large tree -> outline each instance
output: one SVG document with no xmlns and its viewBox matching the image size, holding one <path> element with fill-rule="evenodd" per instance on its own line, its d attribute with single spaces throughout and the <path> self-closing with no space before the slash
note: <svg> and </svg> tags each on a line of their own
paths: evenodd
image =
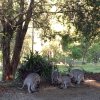
<svg viewBox="0 0 100 100">
<path fill-rule="evenodd" d="M 13 79 L 18 65 L 20 59 L 20 55 L 22 47 L 26 32 L 27 32 L 28 26 L 32 16 L 32 12 L 34 7 L 34 0 L 29 0 L 31 1 L 27 3 L 26 0 L 2 0 L 1 4 L 0 15 L 0 20 L 3 28 L 2 30 L 2 34 L 1 38 L 2 38 L 1 42 L 3 57 L 3 80 L 8 80 Z M 10 49 L 10 45 L 12 41 L 13 36 L 15 36 L 15 44 L 13 49 L 13 53 L 11 55 Z"/>
<path fill-rule="evenodd" d="M 62 10 L 66 16 L 68 16 L 70 21 L 71 21 L 76 28 L 77 29 L 77 33 L 79 33 L 80 38 L 81 36 L 80 40 L 83 52 L 83 62 L 85 57 L 86 57 L 88 49 L 95 39 L 95 38 L 99 37 L 100 32 L 99 28 L 100 30 L 100 13 L 99 15 L 100 10 L 99 8 L 100 4 L 98 0 L 97 1 L 95 0 L 72 0 L 68 2 L 67 0 L 62 8 Z"/>
<path fill-rule="evenodd" d="M 47 24 L 49 20 L 47 10 L 45 6 L 45 3 L 47 3 L 47 0 L 37 0 L 39 1 L 33 0 L 2 0 L 0 3 L 0 24 L 1 28 L 3 28 L 1 32 L 0 30 L 1 36 L 1 42 L 3 58 L 3 80 L 5 80 L 14 79 L 14 78 L 18 64 L 20 60 L 21 56 L 21 52 L 23 44 L 28 27 L 28 26 L 31 20 L 31 24 L 33 24 L 33 28 L 39 29 L 43 29 L 44 33 L 46 33 L 46 31 L 50 29 L 50 26 Z M 13 43 L 13 47 L 12 49 L 12 45 Z"/>
</svg>

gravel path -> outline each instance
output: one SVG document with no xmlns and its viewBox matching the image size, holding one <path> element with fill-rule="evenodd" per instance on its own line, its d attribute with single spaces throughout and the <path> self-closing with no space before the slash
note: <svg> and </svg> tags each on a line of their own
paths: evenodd
<svg viewBox="0 0 100 100">
<path fill-rule="evenodd" d="M 33 93 L 31 94 L 27 93 L 27 90 L 20 90 L 13 87 L 7 89 L 7 91 L 4 91 L 0 92 L 0 100 L 100 100 L 100 83 L 98 83 L 98 85 L 92 82 L 89 82 L 88 86 L 87 84 L 74 87 L 70 87 L 67 89 L 59 89 L 55 87 L 50 86 L 48 87 L 41 88 L 39 92 Z"/>
</svg>

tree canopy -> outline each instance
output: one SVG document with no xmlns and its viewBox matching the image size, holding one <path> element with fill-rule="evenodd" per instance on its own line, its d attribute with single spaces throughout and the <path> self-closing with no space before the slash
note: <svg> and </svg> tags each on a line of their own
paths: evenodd
<svg viewBox="0 0 100 100">
<path fill-rule="evenodd" d="M 0 3 L 0 29 L 1 45 L 3 57 L 3 78 L 4 80 L 13 78 L 15 74 L 18 64 L 20 60 L 21 52 L 26 33 L 27 33 L 28 27 L 31 20 L 33 27 L 33 28 L 38 30 L 41 29 L 41 39 L 45 41 L 48 39 L 51 40 L 56 38 L 56 35 L 58 35 L 62 38 L 61 41 L 62 46 L 63 50 L 67 51 L 71 44 L 75 42 L 79 42 L 81 46 L 80 46 L 83 51 L 83 53 L 84 59 L 88 50 L 88 49 L 95 40 L 99 40 L 100 30 L 100 16 L 99 12 L 100 12 L 99 8 L 100 4 L 98 0 L 68 0 L 70 1 L 62 0 L 49 0 L 51 1 L 45 0 L 1 0 Z M 77 57 L 82 56 L 79 54 L 75 55 L 78 50 L 80 51 L 80 49 L 76 49 L 73 45 L 72 49 L 73 55 L 71 55 Z M 14 46 L 11 53 L 11 45 L 13 39 Z"/>
</svg>

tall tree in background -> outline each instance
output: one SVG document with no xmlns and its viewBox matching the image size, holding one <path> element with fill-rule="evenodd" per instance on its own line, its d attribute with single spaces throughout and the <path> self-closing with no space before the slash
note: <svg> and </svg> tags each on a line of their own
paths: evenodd
<svg viewBox="0 0 100 100">
<path fill-rule="evenodd" d="M 81 40 L 81 44 L 83 52 L 83 63 L 84 61 L 84 60 L 87 54 L 88 49 L 95 39 L 96 38 L 98 38 L 100 33 L 100 13 L 99 15 L 100 10 L 99 8 L 100 4 L 98 0 L 97 1 L 95 0 L 72 0 L 68 2 L 66 0 L 66 2 L 63 7 L 62 10 L 66 16 L 69 16 L 69 18 L 73 24 L 76 28 L 78 32 L 82 38 L 80 38 Z"/>
<path fill-rule="evenodd" d="M 29 0 L 31 1 L 27 3 L 29 4 L 27 4 L 26 0 L 2 0 L 1 5 L 2 3 L 2 6 L 0 10 L 0 20 L 2 24 L 3 29 L 2 34 L 2 41 L 1 46 L 2 44 L 3 61 L 3 80 L 8 80 L 13 79 L 18 65 L 20 59 L 20 55 L 24 39 L 25 35 L 27 31 L 28 26 L 32 16 L 32 12 L 34 7 L 34 0 Z M 11 57 L 10 50 L 10 44 L 12 41 L 12 37 L 13 39 L 14 33 L 16 37 L 15 40 L 15 44 L 13 49 L 13 53 Z"/>
<path fill-rule="evenodd" d="M 47 0 L 40 0 L 36 1 L 32 0 L 2 0 L 2 2 L 0 2 L 1 9 L 0 10 L 0 23 L 2 23 L 3 30 L 2 31 L 2 37 L 1 35 L 2 41 L 1 45 L 2 44 L 3 62 L 3 80 L 7 80 L 12 79 L 14 78 L 17 67 L 20 60 L 20 55 L 25 37 L 28 27 L 30 21 L 33 21 L 33 27 L 36 29 L 42 29 L 43 31 L 43 38 L 47 37 L 48 39 L 48 35 L 45 33 L 48 33 L 50 29 L 50 33 L 51 32 L 50 27 L 48 23 L 49 19 L 48 15 L 49 15 L 47 11 L 49 7 L 48 5 L 46 6 L 43 5 L 47 3 Z M 13 42 L 14 47 L 12 48 L 11 47 L 11 42 Z M 10 49 L 14 49 L 12 50 Z"/>
<path fill-rule="evenodd" d="M 55 6 L 54 5 L 47 5 L 48 0 L 1 0 L 1 4 L 0 15 L 0 20 L 2 24 L 3 29 L 2 32 L 2 43 L 3 63 L 3 80 L 13 79 L 19 62 L 20 60 L 20 55 L 23 44 L 24 39 L 28 28 L 29 23 L 32 17 L 34 23 L 33 24 L 34 28 L 38 29 L 42 29 L 43 33 L 42 31 L 41 37 L 45 40 L 46 37 L 50 39 L 53 38 L 55 38 L 55 35 L 59 35 L 62 36 L 61 32 L 53 32 L 50 25 L 50 20 L 51 18 L 54 19 L 54 15 L 58 19 L 57 22 L 62 22 L 63 25 L 65 25 L 65 23 L 68 23 L 67 20 L 70 20 L 76 28 L 82 38 L 81 42 L 83 51 L 84 58 L 85 58 L 87 50 L 90 45 L 91 41 L 92 41 L 96 38 L 98 38 L 99 32 L 99 27 L 100 23 L 99 18 L 100 18 L 98 13 L 99 11 L 99 5 L 98 1 L 93 2 L 93 0 L 71 0 L 64 2 L 64 0 L 62 5 L 60 0 L 56 1 L 55 5 L 58 9 L 54 12 L 50 12 L 51 7 Z M 64 39 L 63 44 L 66 44 L 65 41 L 66 40 L 67 40 L 67 44 L 69 43 L 74 39 L 70 39 L 70 36 L 68 31 L 65 31 L 63 36 L 66 38 L 61 37 Z M 11 54 L 10 50 L 10 46 L 12 41 L 12 38 L 15 36 L 14 46 L 12 54 Z M 64 17 L 66 16 L 67 18 L 66 20 L 62 20 L 62 16 Z M 66 34 L 66 33 L 68 33 L 67 37 Z M 59 5 L 59 7 L 56 6 Z M 80 36 L 78 39 L 80 38 L 81 40 Z M 52 0 L 54 1 L 56 0 Z"/>
</svg>

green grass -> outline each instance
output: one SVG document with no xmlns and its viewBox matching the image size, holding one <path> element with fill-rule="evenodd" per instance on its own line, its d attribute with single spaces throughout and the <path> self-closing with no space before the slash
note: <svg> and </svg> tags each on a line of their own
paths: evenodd
<svg viewBox="0 0 100 100">
<path fill-rule="evenodd" d="M 96 73 L 100 73 L 100 63 L 98 64 L 90 64 L 82 65 L 82 67 L 85 71 L 90 72 Z"/>
<path fill-rule="evenodd" d="M 97 64 L 91 63 L 86 64 L 82 65 L 81 63 L 77 64 L 79 63 L 75 64 L 75 68 L 74 66 L 73 69 L 78 68 L 79 69 L 83 69 L 87 72 L 98 73 L 100 73 L 100 63 Z M 68 72 L 68 67 L 64 65 L 57 65 L 59 70 L 62 74 L 64 74 Z M 2 75 L 2 70 L 0 70 L 0 80 Z"/>
<path fill-rule="evenodd" d="M 100 73 L 100 63 L 96 64 L 92 63 L 87 63 L 89 64 L 83 64 L 85 65 L 79 64 L 74 64 L 76 65 L 72 68 L 74 69 L 78 68 L 79 69 L 83 69 L 87 72 L 98 73 Z M 68 67 L 64 65 L 59 65 L 58 68 L 61 73 L 65 73 L 68 72 Z"/>
</svg>

